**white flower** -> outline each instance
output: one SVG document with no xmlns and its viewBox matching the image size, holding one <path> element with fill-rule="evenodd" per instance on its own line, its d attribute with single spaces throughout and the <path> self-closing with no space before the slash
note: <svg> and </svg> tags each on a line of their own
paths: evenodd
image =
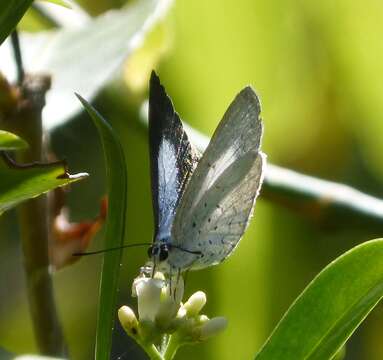
<svg viewBox="0 0 383 360">
<path fill-rule="evenodd" d="M 162 273 L 157 272 L 153 278 L 151 278 L 141 275 L 134 280 L 132 290 L 133 296 L 136 296 L 138 300 L 138 312 L 140 321 L 147 321 L 156 322 L 162 328 L 166 328 L 170 323 L 173 318 L 175 318 L 180 307 L 181 301 L 183 296 L 184 286 L 183 278 L 179 276 L 166 281 Z"/>
<path fill-rule="evenodd" d="M 201 342 L 215 335 L 225 329 L 227 325 L 226 318 L 218 317 L 210 319 L 205 315 L 199 314 L 206 303 L 206 294 L 201 291 L 194 293 L 185 304 L 181 303 L 184 291 L 184 285 L 183 278 L 178 275 L 166 280 L 162 273 L 157 272 L 152 279 L 147 272 L 142 271 L 141 275 L 134 280 L 132 290 L 133 296 L 137 296 L 139 319 L 127 305 L 120 308 L 118 314 L 119 319 L 126 332 L 136 340 L 148 354 L 155 354 L 155 358 L 161 357 L 158 343 L 164 344 L 161 351 L 169 352 L 169 358 L 173 357 L 176 350 L 184 344 Z"/>
<path fill-rule="evenodd" d="M 147 278 L 142 276 L 135 279 L 133 285 L 133 295 L 137 296 L 138 300 L 138 312 L 140 321 L 145 320 L 154 321 L 160 305 L 160 300 L 162 288 L 164 287 L 164 280 L 156 278 Z"/>
<path fill-rule="evenodd" d="M 176 317 L 180 307 L 184 291 L 184 283 L 183 278 L 178 276 L 170 279 L 167 284 L 162 290 L 160 304 L 156 317 L 156 321 L 157 325 L 164 329 L 169 328 L 172 320 Z"/>
</svg>

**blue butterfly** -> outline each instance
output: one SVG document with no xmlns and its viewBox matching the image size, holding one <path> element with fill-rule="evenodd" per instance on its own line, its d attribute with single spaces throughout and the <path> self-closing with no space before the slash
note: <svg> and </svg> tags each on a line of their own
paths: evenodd
<svg viewBox="0 0 383 360">
<path fill-rule="evenodd" d="M 251 87 L 246 87 L 235 97 L 217 128 L 206 150 L 202 156 L 191 144 L 170 99 L 156 74 L 152 72 L 150 83 L 149 108 L 149 135 L 152 197 L 155 227 L 153 243 L 148 252 L 153 266 L 165 273 L 199 269 L 220 263 L 233 252 L 249 223 L 263 179 L 266 157 L 260 150 L 263 127 L 260 117 L 260 104 L 257 96 Z"/>
</svg>

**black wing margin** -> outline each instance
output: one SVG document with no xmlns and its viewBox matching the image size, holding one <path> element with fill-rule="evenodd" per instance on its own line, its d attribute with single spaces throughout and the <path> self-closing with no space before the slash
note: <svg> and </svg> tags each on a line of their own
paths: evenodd
<svg viewBox="0 0 383 360">
<path fill-rule="evenodd" d="M 184 130 L 179 116 L 175 111 L 171 100 L 167 94 L 158 77 L 153 70 L 150 80 L 149 103 L 149 136 L 151 179 L 153 209 L 155 229 L 153 242 L 169 237 L 171 233 L 171 228 L 179 201 L 185 189 L 187 183 L 196 166 L 198 159 L 198 153 L 192 147 Z"/>
</svg>

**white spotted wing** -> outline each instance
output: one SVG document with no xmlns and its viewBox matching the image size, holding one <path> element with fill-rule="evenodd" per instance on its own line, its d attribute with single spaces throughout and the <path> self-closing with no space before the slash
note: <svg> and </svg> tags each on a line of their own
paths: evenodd
<svg viewBox="0 0 383 360">
<path fill-rule="evenodd" d="M 258 98 L 251 87 L 245 87 L 236 97 L 226 112 L 190 179 L 178 205 L 171 231 L 172 245 L 167 261 L 172 269 L 198 269 L 219 263 L 229 256 L 237 245 L 245 230 L 248 225 L 263 178 L 265 160 L 265 156 L 260 150 L 260 145 L 263 128 L 260 116 L 260 107 Z M 200 252 L 198 254 L 189 252 Z"/>
</svg>

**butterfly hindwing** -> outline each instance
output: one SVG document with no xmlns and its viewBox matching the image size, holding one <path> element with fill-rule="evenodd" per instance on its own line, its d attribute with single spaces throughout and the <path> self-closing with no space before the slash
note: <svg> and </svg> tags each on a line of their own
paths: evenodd
<svg viewBox="0 0 383 360">
<path fill-rule="evenodd" d="M 262 133 L 262 124 L 260 118 L 260 107 L 258 99 L 255 93 L 250 87 L 246 87 L 236 97 L 225 114 L 192 176 L 177 208 L 172 230 L 172 242 L 176 247 L 170 252 L 168 262 L 172 267 L 184 269 L 189 268 L 195 269 L 213 265 L 222 261 L 230 254 L 238 243 L 247 226 L 262 182 L 265 157 L 259 150 Z M 182 251 L 178 248 L 190 251 L 199 251 L 201 256 Z"/>
<path fill-rule="evenodd" d="M 179 201 L 187 183 L 195 167 L 197 160 L 197 153 L 192 147 L 184 130 L 181 121 L 163 87 L 160 83 L 158 76 L 152 71 L 150 82 L 149 107 L 149 137 L 152 194 L 152 199 L 155 225 L 154 242 L 170 236 L 170 230 Z"/>
</svg>

